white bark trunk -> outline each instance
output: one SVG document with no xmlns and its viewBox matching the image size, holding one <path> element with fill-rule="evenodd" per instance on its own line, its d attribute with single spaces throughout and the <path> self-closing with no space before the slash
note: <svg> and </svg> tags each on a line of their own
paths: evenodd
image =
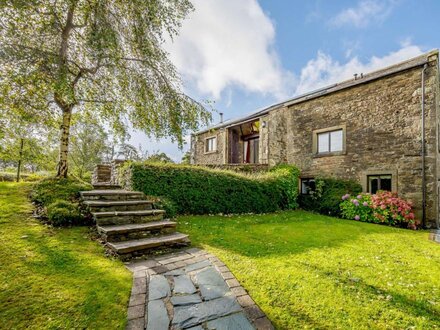
<svg viewBox="0 0 440 330">
<path fill-rule="evenodd" d="M 57 167 L 57 177 L 67 177 L 68 169 L 68 155 L 69 147 L 70 125 L 71 120 L 72 108 L 67 110 L 63 110 L 63 119 L 61 127 L 60 145 L 59 152 L 59 159 Z"/>
</svg>

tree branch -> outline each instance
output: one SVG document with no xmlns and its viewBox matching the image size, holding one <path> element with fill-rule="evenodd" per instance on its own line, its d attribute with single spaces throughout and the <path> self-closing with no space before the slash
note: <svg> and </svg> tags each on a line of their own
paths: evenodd
<svg viewBox="0 0 440 330">
<path fill-rule="evenodd" d="M 116 101 L 112 100 L 105 100 L 89 99 L 79 99 L 76 101 L 84 103 L 102 103 L 106 104 L 107 103 L 112 103 Z"/>
<path fill-rule="evenodd" d="M 61 62 L 61 65 L 65 65 L 67 61 L 68 40 L 70 35 L 70 33 L 73 27 L 73 21 L 75 6 L 76 4 L 73 2 L 70 6 L 68 10 L 66 21 L 66 23 L 62 30 L 61 41 L 60 49 L 59 50 L 59 54 Z"/>
</svg>

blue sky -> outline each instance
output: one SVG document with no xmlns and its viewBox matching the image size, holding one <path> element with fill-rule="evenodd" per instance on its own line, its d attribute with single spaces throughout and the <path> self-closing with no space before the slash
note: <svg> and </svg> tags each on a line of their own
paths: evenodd
<svg viewBox="0 0 440 330">
<path fill-rule="evenodd" d="M 184 92 L 197 99 L 214 101 L 214 108 L 219 112 L 223 112 L 226 119 L 241 116 L 285 99 L 333 83 L 350 78 L 354 73 L 369 72 L 407 59 L 440 46 L 440 18 L 440 0 L 381 0 L 339 1 L 311 0 L 307 1 L 279 0 L 193 0 L 195 10 L 183 24 L 179 37 L 164 45 L 182 78 Z M 183 153 L 170 141 L 149 139 L 139 132 L 133 132 L 131 143 L 151 152 L 163 151 L 179 162 Z M 218 114 L 213 113 L 213 123 L 218 123 Z"/>
</svg>

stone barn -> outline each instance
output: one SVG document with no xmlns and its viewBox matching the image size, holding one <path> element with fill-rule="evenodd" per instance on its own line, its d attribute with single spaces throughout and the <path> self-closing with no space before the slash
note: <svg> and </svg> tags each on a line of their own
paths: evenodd
<svg viewBox="0 0 440 330">
<path fill-rule="evenodd" d="M 193 164 L 216 165 L 257 164 L 270 167 L 282 163 L 296 164 L 301 170 L 301 193 L 307 194 L 314 183 L 315 177 L 333 177 L 356 180 L 362 184 L 364 191 L 373 193 L 379 190 L 395 191 L 403 198 L 412 200 L 416 207 L 418 218 L 423 220 L 427 226 L 434 226 L 438 220 L 440 147 L 439 140 L 439 76 L 438 49 L 375 72 L 354 74 L 354 78 L 305 94 L 265 108 L 245 117 L 226 121 L 202 131 L 193 134 L 191 144 L 191 160 Z"/>
</svg>

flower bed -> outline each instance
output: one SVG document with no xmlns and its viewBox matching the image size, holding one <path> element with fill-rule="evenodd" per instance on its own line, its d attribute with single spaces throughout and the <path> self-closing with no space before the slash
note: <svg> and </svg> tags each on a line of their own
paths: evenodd
<svg viewBox="0 0 440 330">
<path fill-rule="evenodd" d="M 377 223 L 400 227 L 404 227 L 412 229 L 416 229 L 419 223 L 415 218 L 412 203 L 399 198 L 396 193 L 385 191 L 380 191 L 375 194 L 364 193 L 360 194 L 353 198 L 351 195 L 347 194 L 342 197 L 342 201 L 340 205 L 342 217 L 346 219 L 353 219 L 359 221 Z"/>
</svg>

